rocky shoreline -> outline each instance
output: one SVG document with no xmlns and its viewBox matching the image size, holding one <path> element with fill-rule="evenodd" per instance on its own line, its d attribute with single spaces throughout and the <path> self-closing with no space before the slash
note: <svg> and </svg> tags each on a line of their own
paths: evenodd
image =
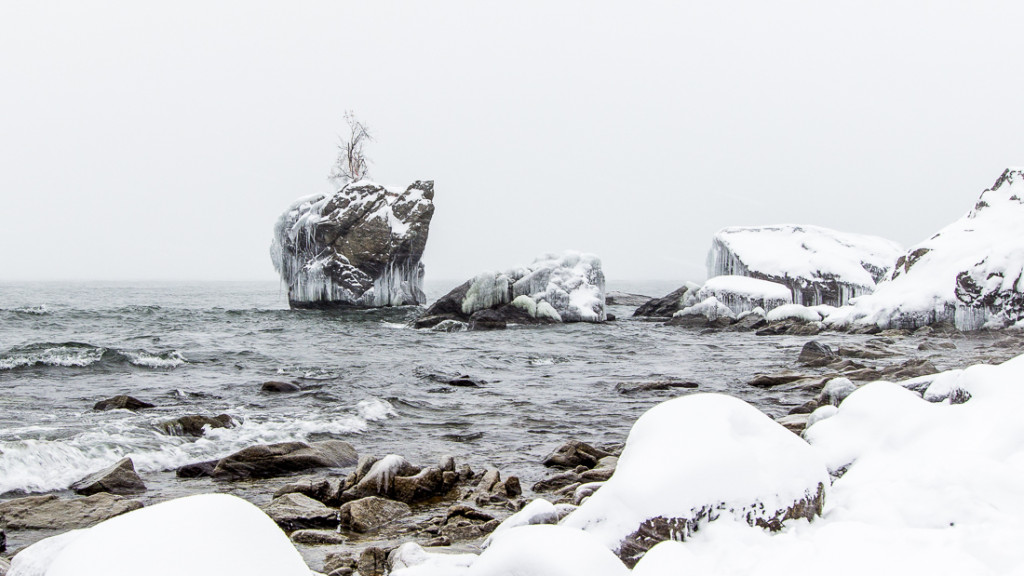
<svg viewBox="0 0 1024 576">
<path fill-rule="evenodd" d="M 218 460 L 183 466 L 174 472 L 184 483 L 205 477 L 214 481 L 214 491 L 230 491 L 233 485 L 267 485 L 266 500 L 255 502 L 287 533 L 312 569 L 327 574 L 385 574 L 402 559 L 394 553 L 403 543 L 414 542 L 433 551 L 479 552 L 481 544 L 502 521 L 519 512 L 534 498 L 547 499 L 554 507 L 527 523 L 555 523 L 599 489 L 614 473 L 622 445 L 592 444 L 583 439 L 568 439 L 537 464 L 548 471 L 541 480 L 522 486 L 522 473 L 440 455 L 435 463 L 415 465 L 399 455 L 357 454 L 357 448 L 339 440 L 254 446 Z M 836 405 L 862 383 L 883 379 L 921 388 L 954 357 L 959 365 L 1007 360 L 1024 348 L 1024 337 L 1011 331 L 971 335 L 987 339 L 987 345 L 974 348 L 972 357 L 963 358 L 956 344 L 966 336 L 955 330 L 930 327 L 912 332 L 895 330 L 882 332 L 862 343 L 844 342 L 844 334 L 832 331 L 807 340 L 792 366 L 751 374 L 746 386 L 797 391 L 805 402 L 776 420 L 795 434 L 801 434 L 818 408 Z M 152 503 L 140 496 L 147 488 L 127 458 L 108 469 L 96 472 L 71 487 L 80 497 L 57 494 L 32 495 L 0 502 L 0 557 L 9 558 L 36 540 L 73 529 L 82 528 Z M 165 422 L 163 433 L 198 436 L 213 428 L 232 425 L 232 417 L 191 414 Z M 699 382 L 634 382 L 615 387 L 617 393 L 625 395 L 699 390 Z M 144 411 L 153 405 L 128 396 L 97 401 L 96 411 L 116 407 Z M 917 342 L 918 355 L 908 355 L 893 346 L 904 338 Z M 266 391 L 283 389 L 277 382 Z"/>
</svg>

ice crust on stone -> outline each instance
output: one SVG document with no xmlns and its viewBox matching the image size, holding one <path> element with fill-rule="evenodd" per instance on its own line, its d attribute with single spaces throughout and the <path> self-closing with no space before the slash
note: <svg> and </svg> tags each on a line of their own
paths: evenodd
<svg viewBox="0 0 1024 576">
<path fill-rule="evenodd" d="M 822 319 L 822 315 L 813 308 L 797 304 L 786 304 L 774 308 L 766 313 L 766 319 L 770 322 L 777 322 L 782 320 L 791 319 L 799 320 L 805 322 L 820 322 Z"/>
<path fill-rule="evenodd" d="M 702 287 L 698 289 L 695 296 L 697 301 L 703 301 L 709 298 L 714 297 L 736 314 L 752 310 L 759 307 L 769 311 L 777 307 L 792 302 L 791 290 L 786 286 L 775 282 L 744 276 L 726 275 L 709 278 Z"/>
<path fill-rule="evenodd" d="M 847 326 L 851 324 L 875 324 L 884 328 L 914 328 L 937 322 L 949 322 L 961 330 L 1007 327 L 1020 322 L 1024 315 L 1024 215 L 1024 169 L 1007 169 L 990 189 L 984 191 L 974 207 L 963 216 L 899 257 L 889 279 L 879 284 L 873 294 L 855 299 L 851 306 L 842 308 L 830 316 L 826 322 L 834 326 Z"/>
<path fill-rule="evenodd" d="M 595 535 L 609 549 L 618 550 L 625 539 L 646 521 L 658 518 L 693 520 L 697 524 L 721 517 L 734 517 L 754 525 L 758 519 L 768 520 L 802 500 L 813 497 L 830 483 L 822 458 L 806 443 L 745 401 L 721 394 L 694 394 L 667 401 L 643 413 L 632 428 L 615 472 L 605 485 L 561 523 Z M 689 442 L 680 440 L 690 430 L 701 430 L 700 440 Z"/>
<path fill-rule="evenodd" d="M 155 576 L 222 576 L 226 574 L 243 574 L 255 576 L 309 576 L 310 572 L 301 556 L 275 522 L 255 506 L 237 497 L 225 494 L 202 494 L 173 500 L 136 510 L 103 522 L 92 527 L 38 542 L 16 555 L 8 576 L 136 576 L 140 574 Z"/>
<path fill-rule="evenodd" d="M 333 194 L 309 196 L 296 201 L 278 218 L 271 247 L 271 258 L 284 283 L 288 286 L 289 300 L 293 307 L 320 307 L 337 306 L 382 307 L 425 303 L 422 257 L 433 212 L 433 182 L 415 182 L 403 191 L 364 180 L 348 184 Z"/>
<path fill-rule="evenodd" d="M 872 292 L 877 282 L 883 279 L 903 250 L 898 244 L 879 237 L 841 232 L 818 226 L 786 224 L 782 225 L 751 227 L 727 227 L 715 234 L 707 259 L 708 279 L 723 275 L 746 276 L 783 284 L 791 290 L 790 302 L 810 306 L 821 304 L 842 305 L 854 297 Z"/>
<path fill-rule="evenodd" d="M 592 254 L 567 251 L 560 255 L 549 254 L 538 258 L 528 266 L 513 269 L 503 272 L 484 272 L 445 296 L 427 310 L 426 315 L 431 315 L 441 302 L 455 298 L 459 318 L 466 319 L 477 311 L 497 308 L 509 304 L 526 312 L 533 318 L 548 318 L 562 322 L 602 322 L 606 320 L 605 305 L 605 279 L 599 258 Z"/>
<path fill-rule="evenodd" d="M 682 309 L 673 314 L 673 317 L 690 316 L 703 316 L 710 321 L 714 321 L 720 318 L 736 319 L 736 315 L 729 307 L 722 303 L 721 304 L 716 297 L 712 296 L 700 302 Z"/>
</svg>

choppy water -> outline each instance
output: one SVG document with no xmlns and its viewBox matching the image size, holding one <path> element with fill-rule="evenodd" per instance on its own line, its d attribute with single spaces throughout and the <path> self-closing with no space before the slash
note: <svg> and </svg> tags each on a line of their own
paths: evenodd
<svg viewBox="0 0 1024 576">
<path fill-rule="evenodd" d="M 423 464 L 449 452 L 479 468 L 489 464 L 521 476 L 526 486 L 544 475 L 538 460 L 568 437 L 594 442 L 619 442 L 643 410 L 684 390 L 627 395 L 616 392 L 615 385 L 673 379 L 698 382 L 700 391 L 723 391 L 740 396 L 776 417 L 806 400 L 807 392 L 757 389 L 744 384 L 755 373 L 792 367 L 806 337 L 760 337 L 747 333 L 706 334 L 630 319 L 631 307 L 611 307 L 621 320 L 601 325 L 584 324 L 513 328 L 505 331 L 446 333 L 408 329 L 404 323 L 418 315 L 416 308 L 339 312 L 287 310 L 286 298 L 277 283 L 212 283 L 198 284 L 0 284 L 0 498 L 35 492 L 57 491 L 124 456 L 131 456 L 150 488 L 148 499 L 212 490 L 238 491 L 257 501 L 271 498 L 265 487 L 174 478 L 175 467 L 226 455 L 250 444 L 335 437 L 350 441 L 360 453 L 398 453 Z M 164 435 L 155 428 L 160 421 L 191 413 L 231 414 L 241 426 L 212 431 L 199 440 Z M 124 393 L 158 405 L 140 412 L 91 410 L 97 400 Z M 984 343 L 963 338 L 957 349 L 934 361 L 941 369 L 963 365 Z M 269 380 L 298 381 L 304 391 L 293 394 L 262 394 L 260 384 Z M 462 373 L 486 382 L 479 388 L 451 387 L 444 380 Z M 914 338 L 895 343 L 908 356 L 918 355 Z M 661 296 L 675 286 L 663 285 L 638 289 Z M 821 335 L 823 341 L 868 339 L 860 336 Z M 456 283 L 437 283 L 430 292 L 436 298 Z"/>
</svg>

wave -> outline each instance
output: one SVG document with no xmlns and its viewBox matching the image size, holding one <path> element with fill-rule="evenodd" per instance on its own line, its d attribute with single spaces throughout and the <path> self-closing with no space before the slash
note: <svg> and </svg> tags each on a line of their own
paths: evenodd
<svg viewBox="0 0 1024 576">
<path fill-rule="evenodd" d="M 156 433 L 156 426 L 166 415 L 133 414 L 116 420 L 108 420 L 68 438 L 53 439 L 50 430 L 39 430 L 39 438 L 23 438 L 33 434 L 27 427 L 14 431 L 16 435 L 0 441 L 0 494 L 45 492 L 66 489 L 73 483 L 126 457 L 131 457 L 136 468 L 141 474 L 169 471 L 187 464 L 221 458 L 251 445 L 295 441 L 310 441 L 323 437 L 341 437 L 360 434 L 368 430 L 371 422 L 379 422 L 397 415 L 390 403 L 376 397 L 359 402 L 349 411 L 338 414 L 322 414 L 318 418 L 256 415 L 232 413 L 239 426 L 209 430 L 203 437 L 196 439 Z"/>
<path fill-rule="evenodd" d="M 178 351 L 174 350 L 155 353 L 140 349 L 117 349 L 76 342 L 36 343 L 11 348 L 0 355 L 0 371 L 36 367 L 78 368 L 123 365 L 128 364 L 139 367 L 157 369 L 172 369 L 187 363 L 185 357 Z"/>
</svg>

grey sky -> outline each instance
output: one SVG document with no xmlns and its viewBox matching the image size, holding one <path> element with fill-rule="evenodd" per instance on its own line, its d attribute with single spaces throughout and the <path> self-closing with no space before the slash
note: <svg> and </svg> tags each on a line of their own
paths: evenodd
<svg viewBox="0 0 1024 576">
<path fill-rule="evenodd" d="M 700 279 L 712 233 L 727 225 L 810 223 L 915 243 L 965 212 L 1006 166 L 1024 165 L 1023 3 L 1004 2 L 759 2 L 755 3 L 427 2 L 5 2 L 0 8 L 0 280 L 67 279 L 275 279 L 268 252 L 273 221 L 294 198 L 330 189 L 326 180 L 347 108 L 369 124 L 377 140 L 369 149 L 373 179 L 393 186 L 427 178 L 436 180 L 436 209 L 425 259 L 428 279 L 462 279 L 478 272 L 528 263 L 537 254 L 570 248 L 599 254 L 609 279 Z"/>
</svg>

